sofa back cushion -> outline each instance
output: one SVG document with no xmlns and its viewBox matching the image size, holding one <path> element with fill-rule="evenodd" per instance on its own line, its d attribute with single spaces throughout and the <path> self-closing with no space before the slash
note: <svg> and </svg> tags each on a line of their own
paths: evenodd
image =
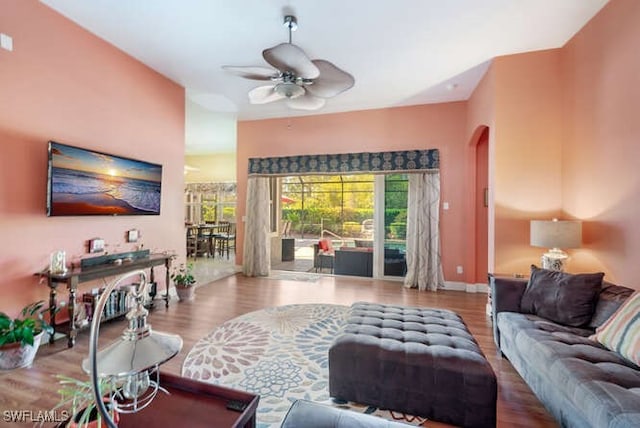
<svg viewBox="0 0 640 428">
<path fill-rule="evenodd" d="M 608 349 L 619 354 L 636 365 L 640 365 L 640 291 L 636 291 L 632 296 L 628 298 L 622 306 L 600 327 L 595 331 L 597 332 L 589 338 L 596 340 Z"/>
<path fill-rule="evenodd" d="M 594 329 L 603 325 L 628 298 L 635 291 L 626 287 L 613 284 L 603 280 L 602 288 L 598 296 L 594 314 L 589 324 L 590 328 Z"/>
<path fill-rule="evenodd" d="M 596 299 L 601 288 L 604 273 L 572 274 L 538 268 L 532 264 L 530 278 L 520 303 L 521 312 L 534 314 L 561 324 L 576 327 L 586 326 L 592 318 L 595 309 Z"/>
</svg>

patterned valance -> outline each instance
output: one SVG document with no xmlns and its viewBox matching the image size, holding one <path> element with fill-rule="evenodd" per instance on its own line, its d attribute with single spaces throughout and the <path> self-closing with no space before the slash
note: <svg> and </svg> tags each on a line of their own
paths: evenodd
<svg viewBox="0 0 640 428">
<path fill-rule="evenodd" d="M 336 154 L 289 156 L 265 158 L 249 158 L 249 175 L 293 175 L 316 174 L 364 173 L 373 172 L 404 172 L 431 171 L 439 169 L 439 152 L 436 148 L 428 150 L 417 150 Z"/>
<path fill-rule="evenodd" d="M 231 193 L 235 192 L 237 187 L 236 183 L 186 183 L 185 186 L 185 192 L 193 193 L 197 193 L 214 194 L 220 191 L 227 193 Z"/>
</svg>

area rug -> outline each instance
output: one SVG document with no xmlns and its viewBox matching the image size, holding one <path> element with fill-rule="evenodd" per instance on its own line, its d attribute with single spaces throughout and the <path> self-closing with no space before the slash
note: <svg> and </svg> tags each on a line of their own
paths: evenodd
<svg viewBox="0 0 640 428">
<path fill-rule="evenodd" d="M 272 271 L 268 277 L 265 277 L 269 279 L 283 280 L 287 280 L 301 282 L 315 282 L 319 281 L 323 276 L 319 274 L 308 273 L 302 272 L 276 271 Z"/>
<path fill-rule="evenodd" d="M 301 304 L 269 308 L 245 314 L 226 322 L 195 344 L 184 361 L 181 375 L 194 379 L 243 390 L 260 395 L 256 424 L 260 428 L 278 428 L 292 403 L 298 398 L 375 415 L 391 420 L 398 420 L 415 425 L 423 424 L 424 419 L 350 402 L 337 402 L 331 399 L 328 392 L 328 351 L 331 343 L 346 319 L 348 307 L 328 304 Z"/>
</svg>

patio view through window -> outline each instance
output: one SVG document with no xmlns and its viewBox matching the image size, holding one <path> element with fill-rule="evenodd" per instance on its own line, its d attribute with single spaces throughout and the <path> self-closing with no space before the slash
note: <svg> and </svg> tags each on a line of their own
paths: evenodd
<svg viewBox="0 0 640 428">
<path fill-rule="evenodd" d="M 407 174 L 395 174 L 376 177 L 372 174 L 356 174 L 354 175 L 321 175 L 284 177 L 280 179 L 281 187 L 280 195 L 281 219 L 290 237 L 296 238 L 296 258 L 313 258 L 313 253 L 308 250 L 322 238 L 331 239 L 333 248 L 356 247 L 367 247 L 373 249 L 375 239 L 383 239 L 385 251 L 384 275 L 404 276 L 406 270 L 405 257 L 407 197 Z M 374 206 L 376 186 L 376 180 L 384 180 L 384 212 L 384 232 L 378 238 L 374 218 Z"/>
</svg>

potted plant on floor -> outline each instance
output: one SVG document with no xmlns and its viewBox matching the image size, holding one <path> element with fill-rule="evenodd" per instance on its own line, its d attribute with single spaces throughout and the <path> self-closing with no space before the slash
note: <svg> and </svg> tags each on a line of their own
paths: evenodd
<svg viewBox="0 0 640 428">
<path fill-rule="evenodd" d="M 90 379 L 82 380 L 63 375 L 56 375 L 59 381 L 61 387 L 57 390 L 60 395 L 60 401 L 51 411 L 61 410 L 64 417 L 69 416 L 66 423 L 62 426 L 69 428 L 81 427 L 86 428 L 100 427 L 105 425 L 102 421 L 94 398 L 92 384 Z M 116 424 L 119 422 L 119 415 L 111 401 L 119 397 L 119 388 L 106 379 L 100 379 L 100 390 L 103 394 L 110 415 Z"/>
<path fill-rule="evenodd" d="M 3 312 L 0 312 L 0 369 L 6 370 L 30 366 L 34 359 L 42 338 L 45 332 L 53 335 L 53 328 L 43 319 L 43 311 L 44 301 L 39 301 L 25 306 L 18 317 L 13 319 Z"/>
<path fill-rule="evenodd" d="M 171 279 L 173 280 L 178 296 L 181 301 L 193 300 L 195 288 L 195 279 L 192 273 L 193 265 L 191 264 L 186 265 L 182 264 L 171 274 Z"/>
</svg>

